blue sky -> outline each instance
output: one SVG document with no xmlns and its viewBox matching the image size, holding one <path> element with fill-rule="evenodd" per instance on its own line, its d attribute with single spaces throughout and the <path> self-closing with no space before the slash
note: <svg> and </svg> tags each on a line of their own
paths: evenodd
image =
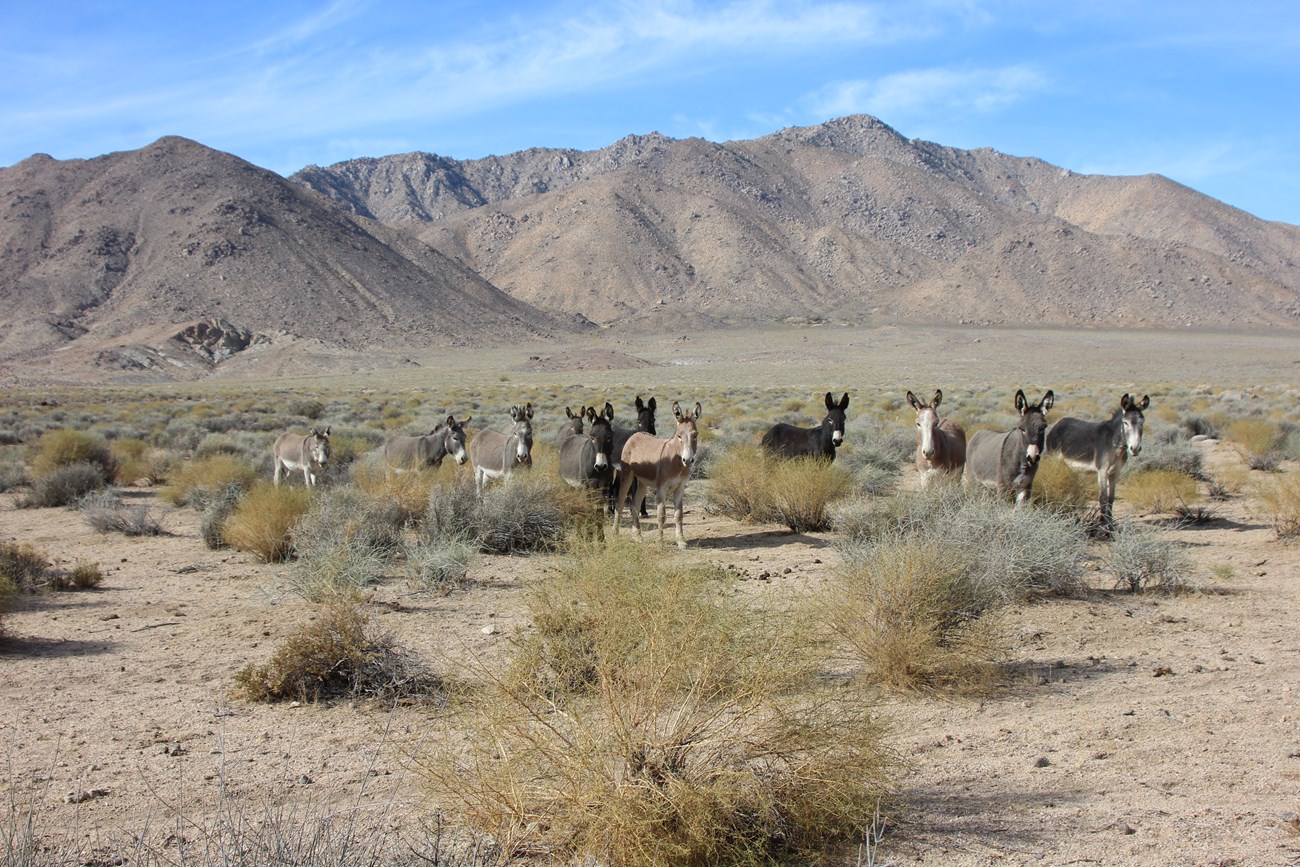
<svg viewBox="0 0 1300 867">
<path fill-rule="evenodd" d="M 599 149 L 632 132 L 733 141 L 859 112 L 875 115 L 905 135 L 963 148 L 988 147 L 1093 174 L 1162 174 L 1263 218 L 1300 224 L 1300 3 L 1284 2 L 1053 2 L 1049 0 L 910 0 L 906 2 L 799 2 L 648 0 L 418 3 L 376 0 L 123 4 L 9 0 L 0 11 L 0 167 L 39 152 L 70 159 L 141 147 L 166 134 L 183 135 L 287 175 L 308 164 L 418 150 L 464 159 L 535 146 Z"/>
</svg>

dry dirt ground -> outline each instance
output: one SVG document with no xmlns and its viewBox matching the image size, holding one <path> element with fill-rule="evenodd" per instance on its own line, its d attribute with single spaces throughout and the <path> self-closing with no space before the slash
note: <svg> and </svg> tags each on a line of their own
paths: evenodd
<svg viewBox="0 0 1300 867">
<path fill-rule="evenodd" d="M 1202 591 L 1170 597 L 1116 592 L 1108 575 L 1092 571 L 1088 594 L 1021 606 L 1007 619 L 1016 643 L 1011 684 L 981 700 L 881 697 L 879 710 L 891 723 L 891 742 L 906 761 L 901 806 L 889 817 L 876 864 L 1296 865 L 1300 856 L 1300 546 L 1277 543 L 1247 496 L 1218 505 L 1219 521 L 1169 533 L 1187 546 L 1200 571 Z M 154 505 L 170 535 L 140 539 L 95 533 L 73 510 L 20 510 L 0 495 L 0 538 L 34 544 L 63 566 L 85 561 L 101 563 L 108 577 L 98 590 L 23 598 L 5 620 L 8 637 L 0 641 L 0 805 L 34 815 L 35 832 L 111 854 L 130 851 L 130 834 L 172 853 L 176 835 L 201 838 L 219 806 L 237 807 L 255 823 L 281 805 L 299 816 L 358 813 L 361 821 L 415 833 L 431 810 L 412 760 L 437 717 L 432 710 L 351 705 L 254 705 L 229 698 L 233 674 L 266 658 L 312 611 L 286 590 L 289 567 L 257 564 L 250 555 L 204 548 L 193 511 L 166 507 L 149 491 L 125 492 Z M 1300 344 L 1293 336 L 917 329 L 889 328 L 866 331 L 809 328 L 727 338 L 680 334 L 647 341 L 616 335 L 589 348 L 648 360 L 658 366 L 633 372 L 580 365 L 583 382 L 603 394 L 630 396 L 649 386 L 664 399 L 704 400 L 718 382 L 807 384 L 811 395 L 852 385 L 856 402 L 914 389 L 1055 388 L 1063 404 L 1062 380 L 1157 392 L 1150 370 L 1168 381 L 1250 391 L 1251 383 L 1293 384 Z M 440 671 L 455 671 L 469 655 L 500 657 L 528 625 L 523 605 L 526 587 L 546 578 L 547 558 L 489 557 L 474 567 L 469 587 L 446 596 L 414 595 L 397 576 L 376 589 L 370 609 L 382 626 Z M 743 525 L 705 514 L 696 482 L 687 493 L 688 555 L 736 567 L 741 592 L 783 598 L 815 590 L 840 563 L 829 534 L 790 535 L 780 527 Z M 529 356 L 547 359 L 561 348 L 521 348 L 454 358 L 462 375 L 521 392 L 556 375 L 527 373 Z M 436 389 L 439 359 L 420 359 L 421 366 L 382 374 L 385 382 Z M 1227 446 L 1207 445 L 1213 461 L 1239 460 Z M 291 372 L 274 363 L 260 372 L 269 378 Z M 345 387 L 362 389 L 369 380 L 358 372 Z"/>
<path fill-rule="evenodd" d="M 1025 604 L 1008 621 L 1019 640 L 1011 685 L 979 701 L 882 697 L 879 711 L 891 721 L 893 743 L 907 761 L 902 806 L 888 821 L 876 864 L 1130 864 L 1279 865 L 1300 863 L 1300 546 L 1278 544 L 1245 499 L 1233 499 L 1209 526 L 1168 531 L 1188 546 L 1203 574 L 1202 591 L 1172 597 L 1118 593 L 1100 572 L 1085 596 Z M 156 505 L 170 535 L 150 539 L 97 534 L 73 510 L 22 510 L 0 498 L 0 535 L 46 549 L 59 565 L 98 561 L 108 574 L 101 589 L 26 598 L 6 620 L 10 636 L 0 644 L 0 716 L 6 801 L 34 812 L 37 831 L 113 850 L 132 832 L 164 850 L 176 833 L 197 836 L 225 795 L 256 813 L 274 802 L 305 813 L 358 809 L 366 820 L 412 829 L 429 810 L 411 759 L 434 712 L 358 705 L 253 705 L 229 699 L 232 674 L 250 662 L 261 661 L 311 610 L 283 589 L 288 567 L 257 564 L 249 555 L 204 548 L 193 511 Z M 470 653 L 492 658 L 528 625 L 521 601 L 528 583 L 545 579 L 546 558 L 489 557 L 474 569 L 472 586 L 447 596 L 413 595 L 397 577 L 378 588 L 370 609 L 405 645 L 445 670 Z M 743 525 L 708 515 L 697 505 L 686 515 L 692 555 L 737 567 L 743 592 L 780 596 L 808 592 L 840 562 L 827 534 L 791 535 L 779 527 Z M 1236 460 L 1227 447 L 1210 445 L 1215 460 Z M 1211 566 L 1232 566 L 1232 577 L 1209 578 Z"/>
</svg>

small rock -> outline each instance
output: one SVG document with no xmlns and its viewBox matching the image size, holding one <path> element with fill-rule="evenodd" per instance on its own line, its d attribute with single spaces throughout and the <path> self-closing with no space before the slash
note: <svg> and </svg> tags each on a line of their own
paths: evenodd
<svg viewBox="0 0 1300 867">
<path fill-rule="evenodd" d="M 301 702 L 297 701 L 293 701 L 289 703 L 288 707 L 292 709 L 293 708 L 297 708 L 301 706 Z"/>
<path fill-rule="evenodd" d="M 1173 670 L 1166 666 L 1158 666 L 1153 669 L 1153 677 L 1171 676 L 1174 674 Z"/>
<path fill-rule="evenodd" d="M 497 629 L 495 625 L 489 625 L 484 627 L 480 630 L 482 634 L 487 635 L 492 635 L 497 633 Z"/>
<path fill-rule="evenodd" d="M 312 778 L 306 774 L 302 774 L 299 779 L 299 783 L 303 785 L 309 785 L 314 782 Z"/>
<path fill-rule="evenodd" d="M 1045 756 L 1040 756 L 1034 760 L 1034 767 L 1039 768 L 1049 767 L 1051 764 L 1050 760 Z"/>
<path fill-rule="evenodd" d="M 1288 751 L 1288 757 L 1293 758 L 1300 758 L 1300 749 L 1292 749 Z"/>
</svg>

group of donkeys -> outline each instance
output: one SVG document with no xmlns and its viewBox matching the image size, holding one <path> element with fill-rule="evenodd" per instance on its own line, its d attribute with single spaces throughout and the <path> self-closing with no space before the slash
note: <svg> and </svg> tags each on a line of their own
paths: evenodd
<svg viewBox="0 0 1300 867">
<path fill-rule="evenodd" d="M 1107 420 L 1092 422 L 1066 417 L 1048 428 L 1046 414 L 1055 401 L 1052 389 L 1033 405 L 1019 389 L 1014 398 L 1018 425 L 1006 432 L 979 430 L 968 441 L 961 426 L 938 415 L 943 393 L 939 390 L 925 403 L 908 390 L 907 401 L 916 412 L 916 466 L 927 483 L 936 477 L 977 483 L 1014 496 L 1018 505 L 1029 499 L 1039 460 L 1046 451 L 1058 451 L 1071 466 L 1096 472 L 1103 525 L 1111 526 L 1116 481 L 1128 457 L 1140 453 L 1144 419 L 1150 396 L 1122 395 L 1119 410 Z M 656 493 L 660 536 L 664 530 L 666 503 L 673 501 L 677 544 L 682 547 L 683 492 L 697 453 L 700 403 L 688 412 L 673 403 L 676 427 L 671 437 L 658 437 L 655 425 L 656 400 L 635 397 L 636 428 L 615 426 L 613 404 L 565 410 L 567 419 L 555 436 L 561 478 L 572 485 L 606 492 L 617 532 L 623 506 L 631 495 L 631 516 L 638 535 L 648 492 Z M 506 477 L 517 469 L 532 467 L 533 406 L 510 407 L 510 430 L 481 429 L 466 446 L 464 427 L 473 417 L 457 420 L 451 415 L 425 436 L 394 436 L 383 445 L 384 463 L 396 471 L 419 466 L 439 466 L 445 457 L 472 464 L 479 494 L 488 480 Z M 836 401 L 829 391 L 825 396 L 826 417 L 811 429 L 778 422 L 762 436 L 761 445 L 776 456 L 832 459 L 843 442 L 849 394 Z M 283 471 L 301 471 L 309 487 L 329 458 L 329 426 L 303 435 L 284 433 L 273 443 L 274 479 L 278 486 Z"/>
</svg>

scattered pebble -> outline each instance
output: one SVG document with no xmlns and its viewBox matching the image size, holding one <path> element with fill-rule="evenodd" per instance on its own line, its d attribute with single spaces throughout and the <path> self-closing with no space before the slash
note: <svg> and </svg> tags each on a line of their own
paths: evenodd
<svg viewBox="0 0 1300 867">
<path fill-rule="evenodd" d="M 1034 763 L 1034 767 L 1039 768 L 1049 767 L 1051 764 L 1050 760 L 1045 756 L 1039 756 Z"/>
</svg>

